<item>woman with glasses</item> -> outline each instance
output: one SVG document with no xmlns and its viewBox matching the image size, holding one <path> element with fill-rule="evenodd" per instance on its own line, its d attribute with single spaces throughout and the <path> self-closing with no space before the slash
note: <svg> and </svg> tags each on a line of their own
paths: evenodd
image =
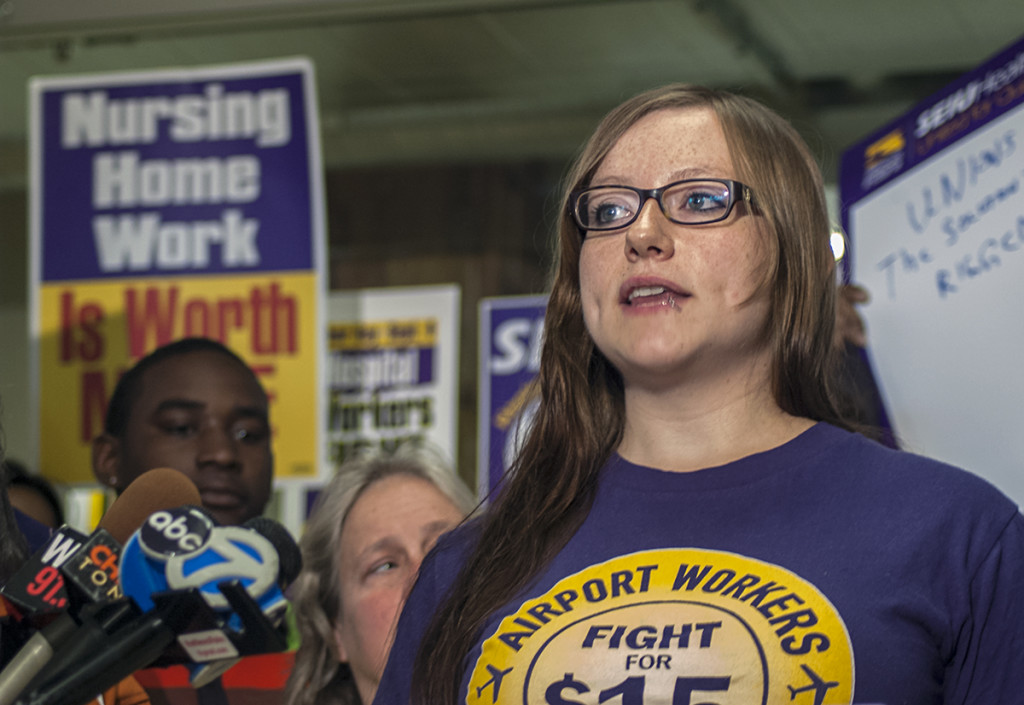
<svg viewBox="0 0 1024 705">
<path fill-rule="evenodd" d="M 698 87 L 672 85 L 637 96 L 612 111 L 597 128 L 570 174 L 539 375 L 541 404 L 506 485 L 486 516 L 443 541 L 426 561 L 407 605 L 376 703 L 595 703 L 798 703 L 984 703 L 1020 701 L 1018 680 L 1024 669 L 1024 520 L 1014 504 L 979 478 L 937 462 L 884 447 L 851 430 L 834 389 L 835 280 L 821 175 L 807 147 L 787 122 L 754 100 Z"/>
</svg>

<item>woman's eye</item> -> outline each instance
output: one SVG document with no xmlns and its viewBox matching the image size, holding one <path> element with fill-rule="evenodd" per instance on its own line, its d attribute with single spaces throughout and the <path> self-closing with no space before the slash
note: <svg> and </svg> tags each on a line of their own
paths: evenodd
<svg viewBox="0 0 1024 705">
<path fill-rule="evenodd" d="M 724 199 L 720 196 L 709 193 L 693 193 L 688 196 L 685 202 L 686 209 L 692 211 L 704 211 L 711 210 L 723 207 L 724 203 Z"/>
<path fill-rule="evenodd" d="M 678 221 L 686 222 L 690 220 L 693 214 L 699 214 L 702 219 L 711 216 L 715 216 L 727 208 L 730 196 L 728 189 L 714 184 L 696 183 L 698 184 L 681 184 L 668 190 L 663 197 L 663 203 L 667 213 Z"/>
<path fill-rule="evenodd" d="M 371 575 L 381 574 L 392 570 L 398 566 L 397 562 L 390 560 L 385 560 L 376 564 L 369 570 L 368 574 Z"/>
<path fill-rule="evenodd" d="M 613 202 L 605 202 L 595 207 L 592 221 L 598 224 L 607 224 L 623 220 L 629 217 L 629 213 L 628 209 L 624 204 Z"/>
</svg>

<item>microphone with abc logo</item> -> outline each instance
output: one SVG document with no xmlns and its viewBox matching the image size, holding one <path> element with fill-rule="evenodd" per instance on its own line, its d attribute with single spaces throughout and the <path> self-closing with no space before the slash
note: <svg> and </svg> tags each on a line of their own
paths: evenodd
<svg viewBox="0 0 1024 705">
<path fill-rule="evenodd" d="M 78 646 L 79 657 L 70 659 L 49 673 L 46 681 L 17 702 L 21 705 L 81 705 L 137 670 L 154 665 L 193 664 L 192 683 L 197 686 L 224 672 L 240 656 L 286 650 L 287 641 L 280 623 L 287 606 L 282 590 L 296 577 L 301 567 L 300 551 L 288 532 L 276 522 L 261 518 L 240 526 L 218 526 L 200 507 L 188 506 L 154 512 L 123 546 L 119 568 L 121 589 L 143 613 L 86 650 Z"/>
</svg>

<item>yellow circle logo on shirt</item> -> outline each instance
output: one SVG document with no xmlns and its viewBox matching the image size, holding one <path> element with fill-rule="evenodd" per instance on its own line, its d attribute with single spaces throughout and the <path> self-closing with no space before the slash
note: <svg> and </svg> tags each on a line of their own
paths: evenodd
<svg viewBox="0 0 1024 705">
<path fill-rule="evenodd" d="M 595 565 L 562 580 L 544 594 L 520 605 L 485 641 L 469 682 L 467 705 L 604 705 L 753 705 L 775 703 L 797 705 L 831 705 L 851 703 L 854 679 L 852 651 L 845 625 L 831 603 L 809 582 L 778 566 L 731 553 L 693 549 L 664 549 L 629 554 Z"/>
</svg>

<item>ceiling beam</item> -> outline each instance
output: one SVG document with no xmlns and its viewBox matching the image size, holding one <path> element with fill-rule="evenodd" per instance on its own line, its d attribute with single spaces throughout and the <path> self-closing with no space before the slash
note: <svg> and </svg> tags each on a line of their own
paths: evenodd
<svg viewBox="0 0 1024 705">
<path fill-rule="evenodd" d="M 0 0 L 0 51 L 35 47 L 61 40 L 90 38 L 94 41 L 131 34 L 139 38 L 165 37 L 170 34 L 229 34 L 271 28 L 288 28 L 324 25 L 440 18 L 605 4 L 621 4 L 630 0 L 221 0 L 214 4 L 206 0 L 136 0 L 126 3 L 121 0 L 46 0 Z"/>
</svg>

